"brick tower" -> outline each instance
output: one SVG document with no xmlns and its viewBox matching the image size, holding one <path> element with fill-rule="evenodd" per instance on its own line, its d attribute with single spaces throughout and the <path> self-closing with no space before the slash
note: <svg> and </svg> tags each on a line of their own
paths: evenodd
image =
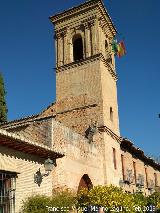
<svg viewBox="0 0 160 213">
<path fill-rule="evenodd" d="M 87 128 L 94 122 L 97 122 L 97 126 L 106 126 L 119 136 L 119 123 L 117 97 L 117 88 L 116 83 L 117 77 L 115 69 L 115 62 L 111 44 L 113 38 L 116 34 L 116 30 L 101 0 L 90 0 L 76 7 L 70 9 L 57 15 L 51 16 L 50 18 L 55 27 L 56 57 L 56 119 L 81 134 L 85 136 Z"/>
</svg>

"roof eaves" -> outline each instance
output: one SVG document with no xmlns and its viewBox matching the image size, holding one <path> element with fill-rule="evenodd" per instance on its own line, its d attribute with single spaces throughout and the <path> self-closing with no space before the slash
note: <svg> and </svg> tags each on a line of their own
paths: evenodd
<svg viewBox="0 0 160 213">
<path fill-rule="evenodd" d="M 150 165 L 154 167 L 160 171 L 160 164 L 155 161 L 155 160 L 151 158 L 146 156 L 143 150 L 142 150 L 134 145 L 134 143 L 133 143 L 129 140 L 126 138 L 122 138 L 121 145 L 121 147 L 130 152 L 143 161 L 148 163 Z"/>
<path fill-rule="evenodd" d="M 85 8 L 86 6 L 90 6 L 94 5 L 95 1 L 96 3 L 100 3 L 106 15 L 109 19 L 112 26 L 114 30 L 114 34 L 118 33 L 117 32 L 117 31 L 112 21 L 112 20 L 107 11 L 102 0 L 91 0 L 87 1 L 77 6 L 76 6 L 64 11 L 49 17 L 49 19 L 53 22 L 51 23 L 55 23 L 60 20 L 64 18 L 72 13 L 73 13 L 78 10 Z"/>
<path fill-rule="evenodd" d="M 88 4 L 95 2 L 96 1 L 97 2 L 102 0 L 90 0 L 88 1 L 87 1 L 77 6 L 72 7 L 68 9 L 58 13 L 54 15 L 49 17 L 49 19 L 51 19 L 53 23 L 57 21 L 57 19 L 65 16 L 66 13 L 67 15 L 71 13 L 71 12 L 76 10 L 79 9 L 80 9 L 86 6 L 86 5 L 90 5 Z"/>
<path fill-rule="evenodd" d="M 28 116 L 28 117 L 17 120 L 15 120 L 8 122 L 5 123 L 0 126 L 1 129 L 10 129 L 18 127 L 26 126 L 36 121 L 44 120 L 55 117 L 53 115 L 45 116 L 41 116 L 41 114 L 38 114 L 34 116 Z"/>
<path fill-rule="evenodd" d="M 34 114 L 34 115 L 23 117 L 19 119 L 16 119 L 11 121 L 3 122 L 0 126 L 1 129 L 3 126 L 9 125 L 15 123 L 26 121 L 30 120 L 31 119 L 37 118 L 39 115 L 40 114 Z"/>
<path fill-rule="evenodd" d="M 55 103 L 57 102 L 54 102 L 49 105 L 44 109 L 43 110 L 39 115 L 41 115 L 47 110 L 51 107 L 57 104 Z"/>
<path fill-rule="evenodd" d="M 65 154 L 61 152 L 63 151 L 55 150 L 54 148 L 54 151 L 51 147 L 41 144 L 40 144 L 36 142 L 34 142 L 25 138 L 25 137 L 21 135 L 21 136 L 14 133 L 10 133 L 5 130 L 1 129 L 0 130 L 0 134 L 1 138 L 3 136 L 9 139 L 13 140 L 13 145 L 15 141 L 20 142 L 18 143 L 25 146 L 26 145 L 30 145 L 32 147 L 37 148 L 37 151 L 39 147 L 40 148 L 51 153 L 56 153 L 59 157 L 63 157 L 64 155 Z M 1 141 L 0 139 L 0 143 L 1 145 Z M 2 145 L 4 145 L 3 142 Z"/>
</svg>

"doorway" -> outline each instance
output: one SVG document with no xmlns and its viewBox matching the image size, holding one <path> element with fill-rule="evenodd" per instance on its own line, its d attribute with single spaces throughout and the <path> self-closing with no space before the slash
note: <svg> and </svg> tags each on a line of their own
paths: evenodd
<svg viewBox="0 0 160 213">
<path fill-rule="evenodd" d="M 83 189 L 91 190 L 89 189 L 93 188 L 93 185 L 91 181 L 91 180 L 87 174 L 84 174 L 81 179 L 79 183 L 78 190 L 78 192 Z"/>
</svg>

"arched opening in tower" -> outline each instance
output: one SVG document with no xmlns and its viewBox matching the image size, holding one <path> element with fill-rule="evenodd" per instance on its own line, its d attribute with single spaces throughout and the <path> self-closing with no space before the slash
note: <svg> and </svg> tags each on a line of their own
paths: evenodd
<svg viewBox="0 0 160 213">
<path fill-rule="evenodd" d="M 78 61 L 82 59 L 83 59 L 83 43 L 82 38 L 80 34 L 78 34 L 74 36 L 73 39 L 73 59 L 74 61 Z"/>
<path fill-rule="evenodd" d="M 89 189 L 93 188 L 93 185 L 91 181 L 91 180 L 87 174 L 84 174 L 81 179 L 79 183 L 78 190 L 78 192 L 83 189 L 91 190 Z"/>
</svg>

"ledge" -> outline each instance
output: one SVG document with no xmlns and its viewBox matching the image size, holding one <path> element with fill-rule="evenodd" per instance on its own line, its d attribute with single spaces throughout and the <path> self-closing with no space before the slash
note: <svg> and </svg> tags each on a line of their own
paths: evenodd
<svg viewBox="0 0 160 213">
<path fill-rule="evenodd" d="M 115 73 L 113 69 L 108 62 L 107 62 L 102 53 L 100 53 L 95 55 L 94 55 L 90 57 L 88 57 L 85 59 L 83 59 L 79 61 L 70 63 L 56 68 L 56 73 L 62 72 L 70 69 L 84 65 L 89 63 L 92 62 L 99 60 L 100 60 L 104 63 L 105 67 L 107 67 L 109 72 L 115 80 L 118 80 L 117 74 Z"/>
<path fill-rule="evenodd" d="M 100 126 L 102 127 L 98 127 L 98 130 L 101 132 L 105 132 L 109 135 L 115 140 L 120 143 L 121 143 L 121 137 L 116 134 L 110 129 L 106 126 Z"/>
</svg>

